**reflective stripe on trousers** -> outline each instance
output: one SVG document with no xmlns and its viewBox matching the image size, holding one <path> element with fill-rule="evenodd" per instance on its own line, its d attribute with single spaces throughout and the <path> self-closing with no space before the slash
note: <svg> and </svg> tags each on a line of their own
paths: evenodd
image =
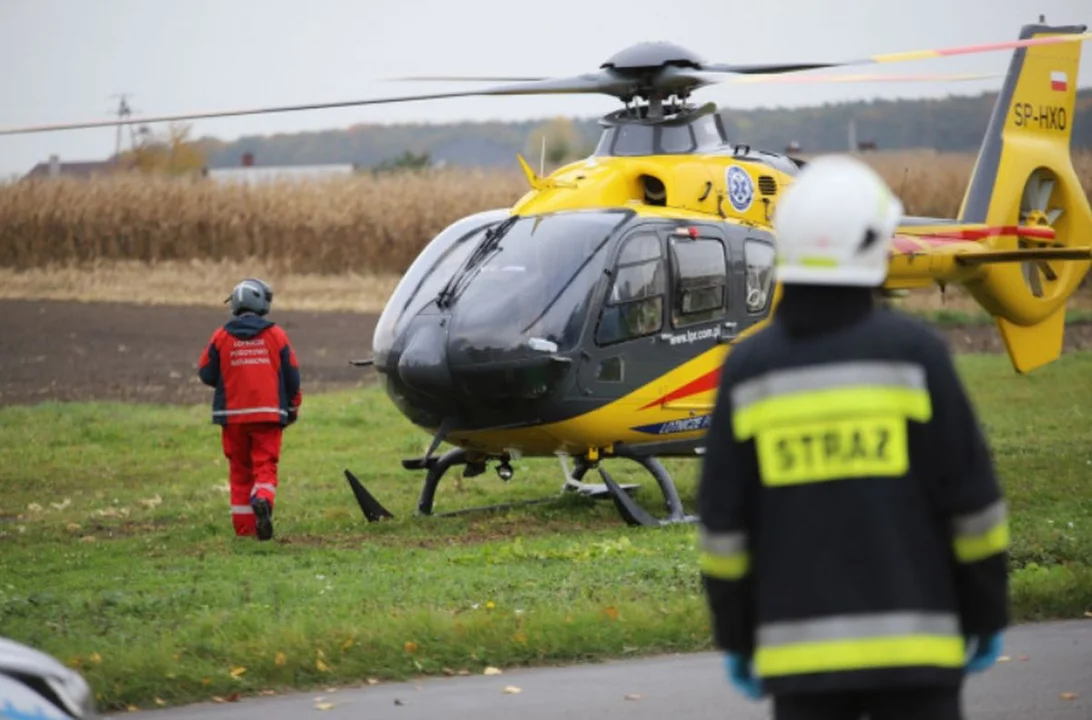
<svg viewBox="0 0 1092 720">
<path fill-rule="evenodd" d="M 757 632 L 756 673 L 762 677 L 908 666 L 929 666 L 956 669 L 962 667 L 965 657 L 965 641 L 961 635 L 959 619 L 954 613 L 901 612 L 840 616 L 760 625 Z"/>
</svg>

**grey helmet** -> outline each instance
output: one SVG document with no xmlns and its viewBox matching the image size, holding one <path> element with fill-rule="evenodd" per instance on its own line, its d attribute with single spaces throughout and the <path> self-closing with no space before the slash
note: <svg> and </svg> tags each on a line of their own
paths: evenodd
<svg viewBox="0 0 1092 720">
<path fill-rule="evenodd" d="M 98 718 L 93 695 L 87 682 L 79 673 L 67 667 L 51 656 L 15 641 L 0 637 L 0 717 L 23 717 L 47 720 L 86 720 Z"/>
<path fill-rule="evenodd" d="M 269 312 L 273 298 L 273 291 L 271 286 L 264 281 L 256 278 L 247 278 L 235 286 L 230 297 L 224 302 L 230 302 L 232 315 L 237 316 L 245 312 L 250 312 L 263 317 Z"/>
</svg>

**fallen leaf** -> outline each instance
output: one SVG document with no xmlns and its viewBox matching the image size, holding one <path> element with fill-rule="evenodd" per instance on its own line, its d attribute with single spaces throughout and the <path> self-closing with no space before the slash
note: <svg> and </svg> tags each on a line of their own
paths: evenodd
<svg viewBox="0 0 1092 720">
<path fill-rule="evenodd" d="M 369 685 L 376 685 L 379 683 L 378 679 L 370 677 L 366 679 L 366 683 Z"/>
<path fill-rule="evenodd" d="M 202 679 L 202 685 L 208 686 L 211 682 L 211 678 L 206 677 Z"/>
<path fill-rule="evenodd" d="M 154 700 L 155 704 L 162 707 L 166 705 L 166 702 L 162 699 L 158 697 L 155 697 Z"/>
<path fill-rule="evenodd" d="M 97 652 L 93 652 L 88 658 L 89 661 L 96 664 L 101 664 L 102 660 L 101 655 Z"/>
<path fill-rule="evenodd" d="M 631 701 L 636 701 L 641 699 L 643 697 L 639 694 L 628 694 L 624 696 L 624 700 Z"/>
<path fill-rule="evenodd" d="M 618 610 L 612 606 L 608 606 L 610 607 L 605 608 L 605 612 L 608 617 L 612 620 L 617 620 L 618 616 Z"/>
<path fill-rule="evenodd" d="M 238 666 L 231 669 L 230 674 L 233 678 L 238 679 L 247 672 L 247 667 Z"/>
<path fill-rule="evenodd" d="M 275 665 L 280 666 L 285 666 L 287 659 L 285 653 L 281 652 L 277 652 L 275 656 Z"/>
<path fill-rule="evenodd" d="M 316 668 L 321 672 L 329 672 L 330 668 L 321 658 L 317 658 L 315 662 Z"/>
<path fill-rule="evenodd" d="M 271 696 L 276 694 L 276 691 L 271 689 L 263 689 L 258 692 L 259 695 L 266 696 Z"/>
<path fill-rule="evenodd" d="M 495 603 L 491 600 L 487 601 L 485 605 L 486 609 L 491 610 L 495 608 Z"/>
<path fill-rule="evenodd" d="M 348 651 L 355 643 L 355 639 L 349 638 L 343 642 L 341 648 L 343 652 Z"/>
<path fill-rule="evenodd" d="M 225 702 L 224 698 L 223 698 L 219 696 L 214 696 L 213 695 L 212 700 L 217 703 L 221 703 Z"/>
<path fill-rule="evenodd" d="M 1027 661 L 1029 660 L 1029 656 L 1025 655 L 1020 655 L 1019 657 L 1018 655 L 1018 660 L 1023 661 Z"/>
<path fill-rule="evenodd" d="M 522 692 L 522 689 L 516 686 L 509 685 L 504 688 L 503 692 L 506 694 L 517 694 Z"/>
<path fill-rule="evenodd" d="M 444 675 L 449 677 L 455 675 L 455 671 L 450 668 L 445 667 L 442 671 Z"/>
<path fill-rule="evenodd" d="M 489 666 L 484 669 L 483 674 L 492 676 L 493 675 L 498 675 L 502 674 L 502 671 L 495 667 Z"/>
<path fill-rule="evenodd" d="M 240 697 L 240 693 L 234 692 L 225 697 L 228 702 L 235 702 L 239 701 Z"/>
<path fill-rule="evenodd" d="M 417 648 L 417 644 L 412 641 L 408 641 L 404 643 L 404 651 L 407 653 L 414 653 Z"/>
<path fill-rule="evenodd" d="M 1001 656 L 998 658 L 998 662 L 1008 662 L 1012 659 L 1008 656 Z"/>
<path fill-rule="evenodd" d="M 1070 692 L 1061 693 L 1061 698 L 1067 700 L 1073 700 L 1077 698 L 1077 694 Z"/>
<path fill-rule="evenodd" d="M 333 703 L 325 702 L 320 702 L 315 705 L 315 709 L 322 711 L 333 709 L 334 705 Z"/>
<path fill-rule="evenodd" d="M 128 705 L 127 707 L 127 711 L 130 712 L 137 712 L 141 709 L 137 706 L 133 705 Z"/>
</svg>

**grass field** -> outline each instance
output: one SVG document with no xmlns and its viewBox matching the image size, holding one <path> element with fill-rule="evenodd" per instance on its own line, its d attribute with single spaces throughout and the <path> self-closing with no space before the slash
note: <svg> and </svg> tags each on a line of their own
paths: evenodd
<svg viewBox="0 0 1092 720">
<path fill-rule="evenodd" d="M 286 436 L 276 542 L 263 544 L 231 538 L 225 464 L 206 408 L 82 404 L 0 408 L 0 626 L 3 635 L 40 647 L 81 669 L 95 687 L 103 708 L 152 707 L 199 699 L 441 673 L 479 673 L 491 668 L 709 648 L 707 617 L 697 575 L 693 525 L 649 531 L 625 527 L 609 503 L 577 499 L 477 517 L 412 519 L 420 476 L 401 469 L 398 459 L 421 452 L 428 439 L 398 416 L 377 390 L 373 388 L 307 399 L 300 422 Z M 1013 597 L 1016 620 L 1079 616 L 1092 609 L 1092 451 L 1088 443 L 1092 393 L 1092 353 L 1072 353 L 1038 374 L 1016 377 L 1003 356 L 965 356 L 958 361 L 984 423 L 1014 516 Z M 563 480 L 556 460 L 520 461 L 509 487 L 492 473 L 460 483 L 449 477 L 438 494 L 436 511 L 555 493 Z M 346 467 L 354 469 L 399 519 L 366 525 L 340 472 Z M 696 463 L 670 463 L 687 506 L 693 508 Z M 648 478 L 622 472 L 627 462 L 617 461 L 619 480 L 640 480 L 654 499 Z"/>
</svg>

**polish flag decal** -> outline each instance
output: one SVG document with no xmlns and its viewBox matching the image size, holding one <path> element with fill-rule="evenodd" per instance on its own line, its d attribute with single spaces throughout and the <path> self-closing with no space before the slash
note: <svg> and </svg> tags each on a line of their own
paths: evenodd
<svg viewBox="0 0 1092 720">
<path fill-rule="evenodd" d="M 1053 71 L 1050 75 L 1050 81 L 1051 89 L 1055 91 L 1067 91 L 1067 74 L 1063 71 Z"/>
</svg>

